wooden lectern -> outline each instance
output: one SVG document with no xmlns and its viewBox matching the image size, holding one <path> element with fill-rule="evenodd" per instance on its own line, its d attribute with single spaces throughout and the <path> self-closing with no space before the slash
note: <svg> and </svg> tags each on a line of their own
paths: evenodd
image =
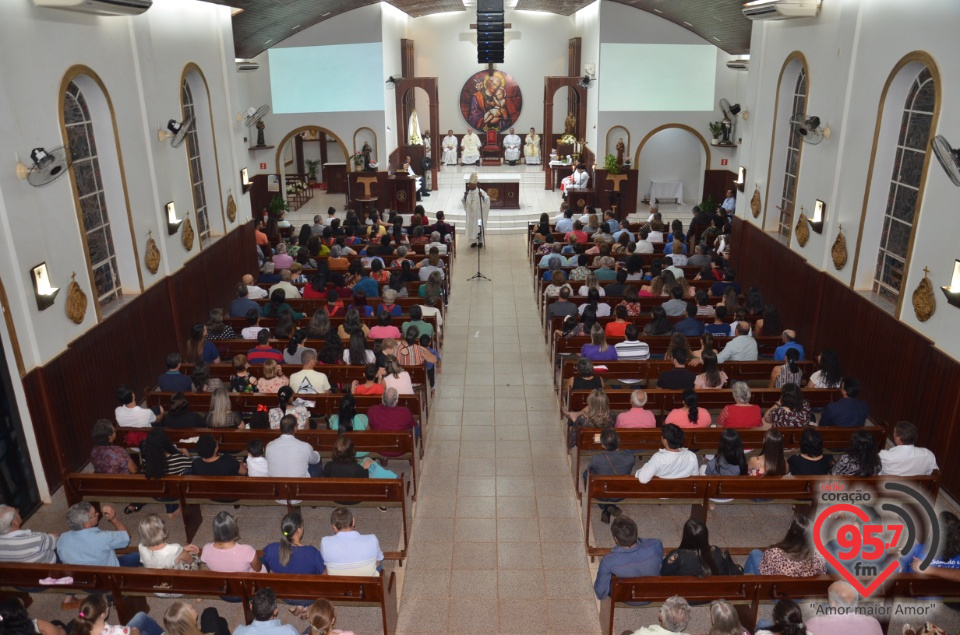
<svg viewBox="0 0 960 635">
<path fill-rule="evenodd" d="M 405 173 L 399 173 L 389 178 L 389 182 L 390 200 L 389 207 L 397 212 L 405 214 L 412 214 L 417 203 L 416 198 L 416 180 L 410 177 Z"/>
</svg>

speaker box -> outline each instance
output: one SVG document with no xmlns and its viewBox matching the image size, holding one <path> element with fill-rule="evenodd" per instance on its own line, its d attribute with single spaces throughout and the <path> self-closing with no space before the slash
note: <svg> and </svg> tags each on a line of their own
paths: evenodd
<svg viewBox="0 0 960 635">
<path fill-rule="evenodd" d="M 478 11 L 477 18 L 477 39 L 478 63 L 484 64 L 495 63 L 504 63 L 504 23 L 501 0 L 500 4 L 501 11 Z"/>
<path fill-rule="evenodd" d="M 504 7 L 503 0 L 477 0 L 477 8 L 478 16 L 482 13 L 504 13 Z"/>
</svg>

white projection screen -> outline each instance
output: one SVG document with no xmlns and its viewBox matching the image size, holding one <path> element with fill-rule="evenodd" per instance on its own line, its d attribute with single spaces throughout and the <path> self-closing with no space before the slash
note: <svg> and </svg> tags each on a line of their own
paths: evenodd
<svg viewBox="0 0 960 635">
<path fill-rule="evenodd" d="M 358 111 L 376 111 L 384 109 L 384 87 L 382 43 L 376 42 L 344 45 L 278 48 L 268 49 L 272 105 L 272 112 L 280 114 Z"/>
<path fill-rule="evenodd" d="M 599 75 L 599 110 L 604 111 L 713 111 L 715 107 L 715 86 L 718 49 L 712 45 L 652 44 L 633 44 L 603 43 L 601 47 Z"/>
</svg>

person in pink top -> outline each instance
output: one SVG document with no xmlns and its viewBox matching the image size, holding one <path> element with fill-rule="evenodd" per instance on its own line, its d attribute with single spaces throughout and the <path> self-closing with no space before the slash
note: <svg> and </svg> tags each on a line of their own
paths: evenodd
<svg viewBox="0 0 960 635">
<path fill-rule="evenodd" d="M 201 554 L 201 560 L 211 571 L 224 572 L 259 572 L 262 568 L 262 564 L 256 551 L 252 546 L 239 543 L 239 528 L 234 518 L 228 512 L 219 512 L 212 523 L 214 541 L 203 546 Z"/>
<path fill-rule="evenodd" d="M 618 415 L 615 424 L 615 428 L 656 428 L 656 419 L 654 414 L 650 411 L 643 409 L 648 399 L 644 390 L 634 390 L 630 396 L 631 409 Z"/>
<path fill-rule="evenodd" d="M 369 335 L 371 339 L 378 340 L 388 338 L 401 339 L 402 335 L 398 327 L 391 324 L 391 314 L 385 311 L 381 311 L 378 316 L 378 324 L 370 329 Z"/>
<path fill-rule="evenodd" d="M 688 389 L 683 392 L 682 399 L 685 407 L 675 409 L 670 412 L 665 419 L 665 423 L 671 423 L 683 428 L 703 428 L 708 427 L 711 423 L 711 416 L 708 410 L 703 408 L 698 408 L 698 397 L 695 391 Z"/>
<path fill-rule="evenodd" d="M 287 247 L 285 243 L 281 241 L 277 247 L 277 253 L 272 257 L 272 261 L 275 267 L 275 271 L 279 271 L 283 269 L 288 269 L 293 262 L 293 258 L 287 253 Z"/>
</svg>

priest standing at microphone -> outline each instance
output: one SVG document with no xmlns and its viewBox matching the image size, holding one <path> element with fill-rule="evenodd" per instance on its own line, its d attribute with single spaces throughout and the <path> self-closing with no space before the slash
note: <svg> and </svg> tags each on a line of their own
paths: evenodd
<svg viewBox="0 0 960 635">
<path fill-rule="evenodd" d="M 479 178 L 477 173 L 472 173 L 467 186 L 467 190 L 464 196 L 463 203 L 466 214 L 466 229 L 467 235 L 471 240 L 470 248 L 483 247 L 483 231 L 486 226 L 490 205 L 490 197 L 478 187 Z"/>
</svg>

